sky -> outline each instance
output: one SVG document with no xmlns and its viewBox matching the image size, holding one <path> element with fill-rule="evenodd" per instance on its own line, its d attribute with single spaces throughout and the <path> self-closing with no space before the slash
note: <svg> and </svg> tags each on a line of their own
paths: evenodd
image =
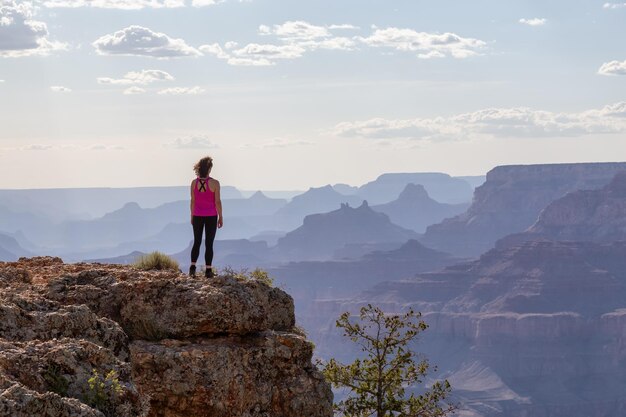
<svg viewBox="0 0 626 417">
<path fill-rule="evenodd" d="M 185 185 L 194 177 L 192 165 L 205 154 L 214 157 L 213 176 L 225 184 L 247 189 L 305 189 L 330 183 L 362 184 L 385 172 L 444 172 L 454 175 L 482 175 L 497 165 L 626 160 L 626 3 L 585 0 L 504 1 L 500 0 L 302 0 L 0 0 L 0 188 L 119 187 Z"/>
</svg>

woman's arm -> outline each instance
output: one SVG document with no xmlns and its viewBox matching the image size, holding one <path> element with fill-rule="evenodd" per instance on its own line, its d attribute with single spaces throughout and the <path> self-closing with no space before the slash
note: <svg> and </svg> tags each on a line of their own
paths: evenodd
<svg viewBox="0 0 626 417">
<path fill-rule="evenodd" d="M 195 202 L 194 191 L 195 181 L 194 179 L 191 183 L 190 191 L 191 195 L 190 206 L 191 222 L 193 225 L 193 211 Z"/>
<path fill-rule="evenodd" d="M 222 205 L 220 191 L 220 185 L 219 181 L 215 180 L 216 181 L 215 196 L 215 205 L 217 210 L 218 216 L 218 228 L 221 228 L 223 225 L 223 220 Z"/>
</svg>

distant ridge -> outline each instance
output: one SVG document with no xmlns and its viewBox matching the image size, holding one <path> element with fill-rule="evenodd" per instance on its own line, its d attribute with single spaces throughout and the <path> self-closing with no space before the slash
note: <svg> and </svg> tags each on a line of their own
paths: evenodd
<svg viewBox="0 0 626 417">
<path fill-rule="evenodd" d="M 21 247 L 17 240 L 13 237 L 6 234 L 0 233 L 0 261 L 14 261 L 21 257 L 25 257 L 34 256 L 31 252 Z"/>
<path fill-rule="evenodd" d="M 493 247 L 497 240 L 510 234 L 524 231 L 536 221 L 541 210 L 557 199 L 570 192 L 582 189 L 598 189 L 608 184 L 617 173 L 626 169 L 626 163 L 582 163 L 572 164 L 516 165 L 496 167 L 488 173 L 486 182 L 475 190 L 472 204 L 466 212 L 455 217 L 429 227 L 421 240 L 425 245 L 461 256 L 477 256 Z"/>
<path fill-rule="evenodd" d="M 626 170 L 617 174 L 610 183 L 601 189 L 574 191 L 553 202 L 542 211 L 536 223 L 525 232 L 508 236 L 497 242 L 498 247 L 506 247 L 519 244 L 526 241 L 547 239 L 555 240 L 607 242 L 626 240 Z"/>
<path fill-rule="evenodd" d="M 408 229 L 421 233 L 425 231 L 427 226 L 437 223 L 446 218 L 455 216 L 463 212 L 469 207 L 469 203 L 463 204 L 450 204 L 440 203 L 431 198 L 425 188 L 420 184 L 407 184 L 396 200 L 386 204 L 373 206 L 373 210 L 387 214 L 393 223 Z"/>
<path fill-rule="evenodd" d="M 278 240 L 277 250 L 288 259 L 303 260 L 319 260 L 328 259 L 332 256 L 334 251 L 349 243 L 402 242 L 418 236 L 415 232 L 403 228 L 392 223 L 387 215 L 376 212 L 364 201 L 359 207 L 353 208 L 346 204 L 342 204 L 340 208 L 329 213 L 310 215 L 305 218 L 302 226 L 286 235 Z"/>
<path fill-rule="evenodd" d="M 345 203 L 356 205 L 361 203 L 363 199 L 357 196 L 349 196 L 339 193 L 330 185 L 317 188 L 311 188 L 304 193 L 294 197 L 288 204 L 276 212 L 276 215 L 281 216 L 303 218 L 308 215 L 318 213 L 324 213 L 336 209 L 340 204 Z"/>
<path fill-rule="evenodd" d="M 373 205 L 384 204 L 396 199 L 405 187 L 409 184 L 420 184 L 425 188 L 430 196 L 438 202 L 455 204 L 470 202 L 472 197 L 473 187 L 467 182 L 444 173 L 387 173 L 381 175 L 375 180 L 361 186 L 358 191 L 358 195 Z"/>
</svg>

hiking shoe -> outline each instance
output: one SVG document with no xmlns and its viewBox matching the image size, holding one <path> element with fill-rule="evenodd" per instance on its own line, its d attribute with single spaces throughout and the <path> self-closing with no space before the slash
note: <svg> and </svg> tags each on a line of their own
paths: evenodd
<svg viewBox="0 0 626 417">
<path fill-rule="evenodd" d="M 193 277 L 195 277 L 196 271 L 196 267 L 195 265 L 191 265 L 189 269 L 189 275 Z"/>
<path fill-rule="evenodd" d="M 213 278 L 215 275 L 212 268 L 211 267 L 207 267 L 205 271 L 205 277 L 208 278 Z"/>
</svg>

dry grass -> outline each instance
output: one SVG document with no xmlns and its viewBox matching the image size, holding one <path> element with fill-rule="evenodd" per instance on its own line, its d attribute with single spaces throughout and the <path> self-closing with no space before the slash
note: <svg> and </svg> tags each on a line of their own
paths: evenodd
<svg viewBox="0 0 626 417">
<path fill-rule="evenodd" d="M 156 251 L 151 253 L 144 255 L 140 257 L 134 262 L 133 266 L 140 269 L 145 270 L 168 270 L 179 271 L 179 266 L 178 262 L 166 255 L 160 252 Z"/>
</svg>

